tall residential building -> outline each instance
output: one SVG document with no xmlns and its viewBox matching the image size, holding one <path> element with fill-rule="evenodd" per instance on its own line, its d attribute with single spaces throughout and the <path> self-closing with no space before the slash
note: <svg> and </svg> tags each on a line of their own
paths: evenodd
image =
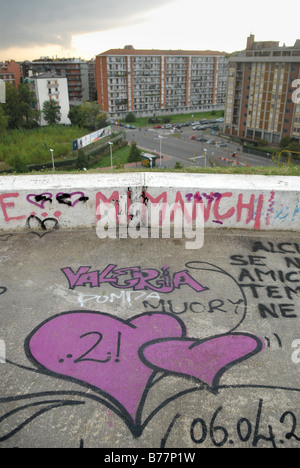
<svg viewBox="0 0 300 468">
<path fill-rule="evenodd" d="M 59 76 L 67 78 L 70 105 L 82 104 L 80 103 L 90 100 L 89 85 L 89 76 L 88 63 L 77 58 L 69 59 L 55 59 L 44 58 L 30 62 L 24 62 L 22 65 L 24 78 L 45 73 L 53 73 Z"/>
<path fill-rule="evenodd" d="M 68 117 L 69 109 L 70 111 L 67 78 L 53 73 L 46 73 L 34 76 L 29 79 L 25 79 L 25 83 L 29 83 L 31 88 L 35 95 L 37 100 L 36 108 L 41 111 L 45 102 L 52 100 L 60 107 L 60 124 L 70 125 L 70 121 Z M 48 125 L 41 112 L 40 121 L 40 125 L 43 126 Z"/>
<path fill-rule="evenodd" d="M 21 78 L 21 69 L 20 65 L 13 60 L 10 61 L 0 62 L 0 77 L 3 81 L 8 82 L 12 84 L 17 88 L 19 86 Z"/>
<path fill-rule="evenodd" d="M 96 85 L 99 104 L 103 110 L 114 116 L 123 116 L 132 111 L 137 116 L 167 115 L 174 113 L 188 113 L 206 110 L 224 110 L 225 106 L 228 70 L 228 61 L 224 52 L 203 51 L 163 50 L 136 50 L 131 46 L 127 46 L 123 49 L 112 49 L 96 56 Z"/>
<path fill-rule="evenodd" d="M 279 46 L 279 42 L 255 42 L 255 38 L 252 34 L 248 39 L 246 50 L 234 53 L 229 59 L 229 70 L 225 117 L 225 133 L 249 140 L 255 140 L 262 139 L 272 143 L 278 144 L 282 138 L 287 136 L 298 141 L 300 137 L 300 106 L 295 99 L 295 80 L 300 79 L 300 39 L 291 47 Z"/>
</svg>

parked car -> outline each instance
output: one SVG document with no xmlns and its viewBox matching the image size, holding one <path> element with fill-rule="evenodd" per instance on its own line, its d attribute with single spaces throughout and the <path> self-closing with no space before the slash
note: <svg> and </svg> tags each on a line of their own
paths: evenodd
<svg viewBox="0 0 300 468">
<path fill-rule="evenodd" d="M 227 143 L 223 142 L 221 142 L 220 144 L 219 142 L 219 147 L 227 147 Z"/>
<path fill-rule="evenodd" d="M 207 143 L 211 145 L 215 145 L 216 143 L 216 141 L 214 140 L 209 140 Z"/>
<path fill-rule="evenodd" d="M 192 140 L 196 140 L 196 136 L 194 135 L 193 135 L 189 138 Z"/>
<path fill-rule="evenodd" d="M 163 127 L 159 124 L 157 125 L 156 125 L 152 128 L 157 129 L 161 128 Z"/>
<path fill-rule="evenodd" d="M 200 137 L 196 138 L 197 141 L 202 142 L 207 142 L 207 140 L 206 139 L 202 137 Z"/>
</svg>

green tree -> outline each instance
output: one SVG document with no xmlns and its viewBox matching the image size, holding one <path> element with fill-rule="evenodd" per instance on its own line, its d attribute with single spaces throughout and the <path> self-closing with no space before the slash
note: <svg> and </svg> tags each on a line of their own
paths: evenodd
<svg viewBox="0 0 300 468">
<path fill-rule="evenodd" d="M 107 119 L 106 114 L 104 114 L 97 103 L 84 102 L 81 106 L 71 106 L 68 116 L 72 124 L 72 125 L 76 125 L 82 128 L 86 128 L 92 131 L 97 130 L 103 128 L 107 126 Z"/>
<path fill-rule="evenodd" d="M 3 106 L 4 112 L 8 119 L 8 129 L 27 128 L 31 128 L 38 125 L 37 121 L 40 115 L 40 112 L 36 110 L 34 106 L 36 101 L 35 97 L 28 84 L 23 84 L 21 83 L 17 89 L 11 83 L 6 83 L 6 102 Z"/>
<path fill-rule="evenodd" d="M 136 121 L 136 117 L 134 113 L 132 112 L 131 112 L 127 114 L 125 118 L 125 121 L 128 123 L 132 123 Z"/>
<path fill-rule="evenodd" d="M 0 134 L 5 132 L 7 128 L 8 124 L 8 118 L 5 114 L 2 106 L 0 104 Z"/>
<path fill-rule="evenodd" d="M 82 170 L 88 167 L 89 162 L 89 158 L 85 153 L 83 149 L 81 149 L 78 151 L 78 155 L 76 161 L 76 168 Z"/>
<path fill-rule="evenodd" d="M 22 123 L 23 123 L 20 106 L 20 102 L 17 89 L 10 83 L 6 83 L 6 102 L 3 106 L 4 113 L 7 117 L 8 121 L 8 129 L 16 129 L 22 127 Z"/>
<path fill-rule="evenodd" d="M 24 84 L 20 83 L 18 90 L 19 104 L 23 122 L 23 126 L 26 128 L 32 128 L 38 126 L 38 122 L 37 121 L 40 116 L 40 111 L 35 109 L 36 99 L 28 84 Z"/>
<path fill-rule="evenodd" d="M 291 142 L 291 140 L 289 136 L 285 136 L 287 137 L 283 137 L 280 142 L 280 147 L 283 149 L 287 147 L 288 147 Z"/>
<path fill-rule="evenodd" d="M 141 153 L 141 152 L 137 147 L 136 143 L 132 141 L 130 153 L 128 157 L 128 161 L 129 163 L 133 163 L 135 162 L 136 164 L 142 160 Z"/>
<path fill-rule="evenodd" d="M 48 124 L 49 125 L 54 125 L 60 122 L 60 106 L 53 100 L 49 100 L 51 101 L 45 101 L 43 105 L 42 112 L 45 120 Z"/>
</svg>

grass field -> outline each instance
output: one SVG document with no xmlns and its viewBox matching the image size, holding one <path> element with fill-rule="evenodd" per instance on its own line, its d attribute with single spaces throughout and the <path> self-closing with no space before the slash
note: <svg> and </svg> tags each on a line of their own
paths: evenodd
<svg viewBox="0 0 300 468">
<path fill-rule="evenodd" d="M 0 138 L 0 162 L 5 163 L 9 165 L 14 157 L 18 155 L 24 164 L 41 164 L 51 162 L 51 157 L 50 148 L 54 150 L 54 155 L 55 159 L 60 159 L 66 157 L 72 157 L 72 141 L 83 136 L 89 132 L 87 130 L 74 126 L 67 127 L 67 126 L 58 125 L 54 126 L 42 127 L 31 130 L 13 130 L 3 133 Z"/>
</svg>

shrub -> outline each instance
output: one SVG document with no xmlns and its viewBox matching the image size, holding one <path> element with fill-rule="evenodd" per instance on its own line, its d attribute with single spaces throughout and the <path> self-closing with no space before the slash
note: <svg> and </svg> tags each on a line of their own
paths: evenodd
<svg viewBox="0 0 300 468">
<path fill-rule="evenodd" d="M 125 120 L 125 122 L 130 123 L 132 123 L 136 121 L 136 117 L 134 113 L 132 112 L 131 112 L 127 114 Z"/>
<path fill-rule="evenodd" d="M 85 153 L 83 149 L 81 149 L 78 151 L 78 155 L 76 161 L 76 169 L 78 169 L 82 170 L 88 167 L 89 163 L 89 158 Z"/>
<path fill-rule="evenodd" d="M 21 155 L 16 155 L 12 157 L 10 161 L 10 164 L 13 168 L 15 172 L 19 173 L 23 173 L 28 172 L 28 168 L 26 164 L 24 162 Z"/>
</svg>

